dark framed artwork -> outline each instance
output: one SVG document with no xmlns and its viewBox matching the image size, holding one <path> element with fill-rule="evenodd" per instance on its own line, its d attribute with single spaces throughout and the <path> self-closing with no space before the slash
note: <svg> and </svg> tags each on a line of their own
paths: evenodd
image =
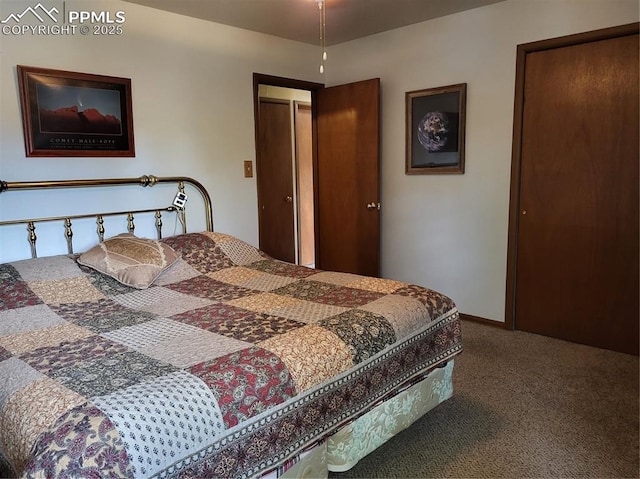
<svg viewBox="0 0 640 479">
<path fill-rule="evenodd" d="M 466 83 L 406 92 L 406 174 L 417 174 L 464 173 L 465 127 L 466 105 Z"/>
<path fill-rule="evenodd" d="M 17 70 L 22 112 L 26 157 L 135 157 L 130 79 L 17 65 Z"/>
</svg>

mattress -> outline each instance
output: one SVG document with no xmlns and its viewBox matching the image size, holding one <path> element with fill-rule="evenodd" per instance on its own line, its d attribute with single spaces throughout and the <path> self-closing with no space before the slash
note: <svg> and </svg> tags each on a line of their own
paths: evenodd
<svg viewBox="0 0 640 479">
<path fill-rule="evenodd" d="M 0 460 L 9 475 L 61 477 L 82 476 L 143 477 L 255 477 L 285 468 L 291 460 L 321 444 L 329 457 L 340 447 L 329 437 L 374 409 L 448 363 L 462 348 L 459 316 L 453 300 L 430 289 L 397 281 L 306 268 L 277 261 L 239 239 L 224 234 L 207 232 L 180 235 L 162 240 L 180 256 L 146 289 L 133 288 L 78 262 L 75 254 L 0 264 Z"/>
</svg>

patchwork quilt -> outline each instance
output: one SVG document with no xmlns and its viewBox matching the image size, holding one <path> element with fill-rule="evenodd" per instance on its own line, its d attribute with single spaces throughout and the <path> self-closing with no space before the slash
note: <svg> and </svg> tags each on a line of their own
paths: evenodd
<svg viewBox="0 0 640 479">
<path fill-rule="evenodd" d="M 248 244 L 222 233 L 184 234 L 162 240 L 182 257 L 145 289 L 134 289 L 77 262 L 77 256 L 66 255 L 0 264 L 0 472 L 15 477 L 255 477 L 274 470 L 403 387 L 444 363 L 462 350 L 459 316 L 452 299 L 429 289 L 392 280 L 311 269 L 274 260 Z"/>
</svg>

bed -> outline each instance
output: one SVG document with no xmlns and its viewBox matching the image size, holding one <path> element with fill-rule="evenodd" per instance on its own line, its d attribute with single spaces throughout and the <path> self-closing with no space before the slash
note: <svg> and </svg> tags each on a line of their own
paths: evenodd
<svg viewBox="0 0 640 479">
<path fill-rule="evenodd" d="M 25 224 L 32 257 L 0 264 L 0 476 L 45 477 L 181 477 L 327 477 L 328 471 L 343 472 L 453 394 L 454 357 L 462 351 L 460 319 L 453 300 L 435 291 L 399 281 L 312 269 L 278 261 L 238 238 L 213 230 L 211 199 L 200 183 L 188 177 L 160 178 L 146 175 L 139 178 L 0 183 L 0 198 L 24 190 L 102 186 L 177 184 L 176 201 L 169 207 L 95 214 L 98 234 L 93 247 L 74 252 L 71 223 L 83 215 L 3 221 L 0 226 Z M 37 258 L 36 229 L 39 222 L 62 222 L 68 247 L 65 253 Z M 186 184 L 201 194 L 207 227 L 197 232 L 186 232 L 185 205 L 179 201 Z M 158 235 L 148 239 L 136 234 L 133 218 L 149 213 L 154 219 Z M 107 215 L 123 215 L 128 231 L 106 235 L 101 222 Z M 177 215 L 184 229 L 163 238 L 162 215 Z"/>
</svg>

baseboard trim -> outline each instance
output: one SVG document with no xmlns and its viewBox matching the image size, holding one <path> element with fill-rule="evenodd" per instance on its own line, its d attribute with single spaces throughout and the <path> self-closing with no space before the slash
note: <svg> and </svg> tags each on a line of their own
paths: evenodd
<svg viewBox="0 0 640 479">
<path fill-rule="evenodd" d="M 469 321 L 503 329 L 510 329 L 506 324 L 506 323 L 488 319 L 464 313 L 460 313 L 460 318 L 463 320 Z"/>
</svg>

